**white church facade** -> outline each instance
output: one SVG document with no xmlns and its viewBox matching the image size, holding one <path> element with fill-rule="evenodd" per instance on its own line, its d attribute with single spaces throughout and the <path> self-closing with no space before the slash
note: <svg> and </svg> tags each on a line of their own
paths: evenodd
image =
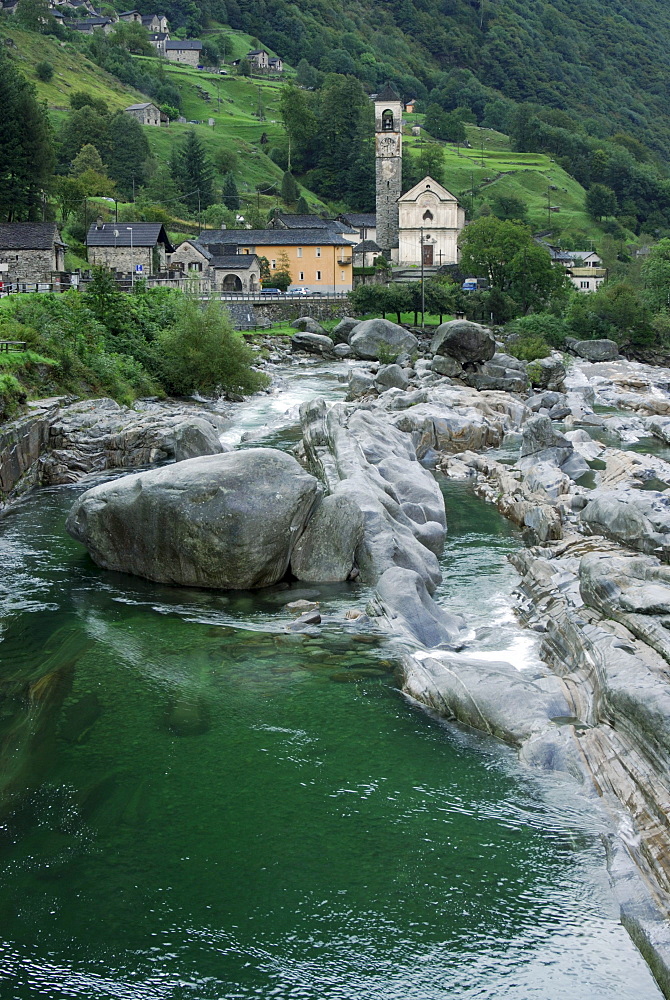
<svg viewBox="0 0 670 1000">
<path fill-rule="evenodd" d="M 399 236 L 398 263 L 404 265 L 423 264 L 428 266 L 457 263 L 458 258 L 458 237 L 465 224 L 465 212 L 454 195 L 428 175 L 398 200 L 399 220 Z"/>
<path fill-rule="evenodd" d="M 458 237 L 465 224 L 465 212 L 456 199 L 447 189 L 428 176 L 402 196 L 402 102 L 396 92 L 388 84 L 375 98 L 376 168 L 376 217 L 377 231 L 376 242 L 387 257 L 397 264 L 434 266 L 457 263 L 458 259 Z"/>
</svg>

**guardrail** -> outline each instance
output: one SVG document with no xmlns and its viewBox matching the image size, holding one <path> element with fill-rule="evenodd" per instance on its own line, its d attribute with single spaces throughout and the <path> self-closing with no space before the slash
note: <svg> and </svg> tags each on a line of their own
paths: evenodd
<svg viewBox="0 0 670 1000">
<path fill-rule="evenodd" d="M 295 294 L 290 292 L 275 294 L 268 294 L 261 292 L 229 292 L 218 289 L 211 289 L 206 282 L 196 283 L 191 280 L 180 281 L 176 279 L 150 279 L 145 280 L 146 288 L 169 288 L 191 292 L 204 300 L 210 300 L 251 303 L 255 305 L 266 305 L 274 303 L 291 303 L 341 301 L 347 298 L 348 292 L 314 292 L 307 294 Z M 0 283 L 0 295 L 34 293 L 58 293 L 70 290 L 85 290 L 89 281 L 83 280 L 75 283 L 24 282 Z M 117 279 L 117 286 L 120 291 L 131 292 L 133 285 L 130 278 L 126 279 Z"/>
</svg>

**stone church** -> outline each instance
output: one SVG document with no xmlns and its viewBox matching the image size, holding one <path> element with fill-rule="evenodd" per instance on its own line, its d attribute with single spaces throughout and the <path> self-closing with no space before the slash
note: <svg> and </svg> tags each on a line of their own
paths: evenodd
<svg viewBox="0 0 670 1000">
<path fill-rule="evenodd" d="M 427 176 L 402 196 L 402 100 L 388 84 L 375 98 L 376 200 L 377 244 L 394 263 L 405 265 L 420 265 L 431 266 L 456 263 L 458 259 L 458 237 L 465 224 L 465 213 L 451 193 L 433 179 Z"/>
</svg>

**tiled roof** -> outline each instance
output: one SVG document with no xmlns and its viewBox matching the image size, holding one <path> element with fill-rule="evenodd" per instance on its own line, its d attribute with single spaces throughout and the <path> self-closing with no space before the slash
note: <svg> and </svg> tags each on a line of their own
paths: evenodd
<svg viewBox="0 0 670 1000">
<path fill-rule="evenodd" d="M 381 101 L 400 102 L 401 100 L 399 95 L 388 82 L 381 91 L 376 96 L 376 101 Z"/>
<path fill-rule="evenodd" d="M 202 43 L 200 40 L 188 39 L 177 41 L 175 40 L 166 42 L 166 49 L 173 50 L 196 50 L 198 51 L 202 49 Z"/>
<path fill-rule="evenodd" d="M 315 228 L 294 230 L 288 229 L 241 230 L 224 230 L 204 232 L 199 236 L 199 242 L 209 245 L 213 243 L 220 243 L 223 238 L 232 245 L 246 246 L 324 245 L 351 246 L 350 242 L 331 230 Z"/>
<path fill-rule="evenodd" d="M 56 244 L 65 247 L 55 223 L 40 223 L 22 222 L 20 223 L 0 223 L 0 250 L 27 250 L 50 249 Z"/>
<path fill-rule="evenodd" d="M 94 222 L 89 229 L 86 240 L 87 246 L 100 247 L 131 247 L 131 230 L 132 228 L 132 247 L 152 247 L 160 243 L 164 244 L 168 252 L 174 252 L 163 225 L 159 223 L 134 222 L 130 226 L 124 223 L 104 223 L 100 225 Z"/>
<path fill-rule="evenodd" d="M 142 103 L 131 105 L 125 108 L 124 111 L 141 110 L 151 107 L 158 107 L 152 102 L 145 102 L 147 103 Z"/>
<path fill-rule="evenodd" d="M 382 252 L 382 248 L 373 240 L 366 240 L 354 246 L 352 252 L 355 254 L 359 254 L 377 252 Z"/>
<path fill-rule="evenodd" d="M 211 261 L 211 266 L 216 269 L 241 270 L 251 268 L 257 261 L 257 254 L 230 254 L 223 256 L 214 256 Z"/>
<path fill-rule="evenodd" d="M 304 215 L 278 213 L 274 218 L 274 223 L 273 228 L 296 229 L 325 229 L 330 228 L 330 222 L 317 216 L 308 214 Z"/>
<path fill-rule="evenodd" d="M 343 221 L 355 228 L 376 228 L 376 213 L 343 213 L 340 217 Z"/>
</svg>

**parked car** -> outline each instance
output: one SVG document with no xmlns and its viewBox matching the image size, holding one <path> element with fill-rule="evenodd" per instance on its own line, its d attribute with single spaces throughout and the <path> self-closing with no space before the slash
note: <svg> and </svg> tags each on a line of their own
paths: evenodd
<svg viewBox="0 0 670 1000">
<path fill-rule="evenodd" d="M 280 296 L 284 294 L 280 289 L 276 288 L 267 287 L 263 287 L 260 292 L 261 295 Z"/>
<path fill-rule="evenodd" d="M 304 286 L 292 288 L 287 291 L 287 296 L 308 296 L 312 294 L 309 288 Z"/>
</svg>

